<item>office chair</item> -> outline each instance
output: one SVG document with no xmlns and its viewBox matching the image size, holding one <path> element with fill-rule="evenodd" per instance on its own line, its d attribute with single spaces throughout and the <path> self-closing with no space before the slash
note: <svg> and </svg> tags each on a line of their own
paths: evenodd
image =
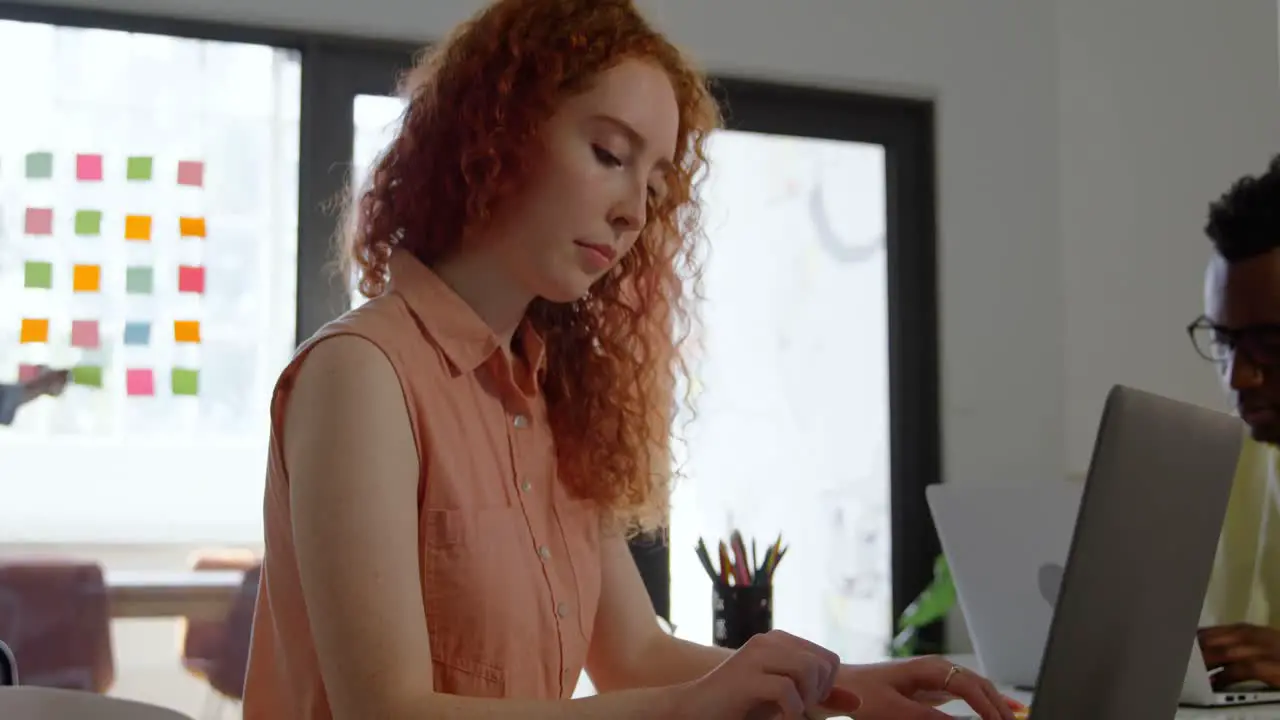
<svg viewBox="0 0 1280 720">
<path fill-rule="evenodd" d="M 0 641 L 0 686 L 14 686 L 18 684 L 18 673 L 16 660 L 10 648 L 2 641 Z"/>
</svg>

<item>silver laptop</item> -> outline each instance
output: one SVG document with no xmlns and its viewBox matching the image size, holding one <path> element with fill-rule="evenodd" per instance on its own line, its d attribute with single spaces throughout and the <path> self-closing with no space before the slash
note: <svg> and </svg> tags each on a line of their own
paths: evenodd
<svg viewBox="0 0 1280 720">
<path fill-rule="evenodd" d="M 1172 718 L 1181 699 L 1192 702 L 1188 689 L 1204 704 L 1245 704 L 1269 700 L 1261 693 L 1244 690 L 1206 695 L 1208 676 L 1199 653 L 1194 651 L 1194 639 L 1244 431 L 1238 418 L 1124 387 L 1115 387 L 1109 395 L 1100 425 L 1089 474 L 1076 514 L 1070 546 L 1036 681 L 1032 717 L 1036 720 L 1092 718 L 1096 720 Z M 965 567 L 952 566 L 958 589 L 974 585 L 961 580 Z M 1000 528 L 993 513 L 987 513 L 987 525 Z M 1039 568 L 1052 564 L 1051 558 L 1034 566 L 1039 586 Z M 1027 538 L 1006 538 L 1007 544 L 1025 543 Z M 1053 572 L 1044 581 L 1052 588 Z M 1006 568 L 1006 578 L 1017 572 Z"/>
<path fill-rule="evenodd" d="M 1035 685 L 1084 487 L 1063 481 L 1017 487 L 969 487 L 950 484 L 929 486 L 926 492 L 934 523 L 947 559 L 971 642 L 983 673 L 995 683 L 1026 690 Z"/>
<path fill-rule="evenodd" d="M 928 501 L 950 568 L 973 648 L 984 674 L 996 683 L 1031 691 L 1037 678 L 1084 487 L 1062 482 L 1018 487 L 975 487 L 937 485 L 927 488 Z M 1280 691 L 1261 689 L 1242 684 L 1216 693 L 1197 644 L 1193 641 L 1180 698 L 1181 704 L 1200 707 L 1220 707 L 1280 702 Z"/>
</svg>

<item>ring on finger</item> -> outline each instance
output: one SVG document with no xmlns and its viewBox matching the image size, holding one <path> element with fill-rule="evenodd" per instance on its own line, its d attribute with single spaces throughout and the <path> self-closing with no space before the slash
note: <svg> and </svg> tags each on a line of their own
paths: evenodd
<svg viewBox="0 0 1280 720">
<path fill-rule="evenodd" d="M 945 691 L 956 675 L 962 672 L 962 668 L 956 665 L 952 665 L 949 669 L 942 684 L 941 689 Z"/>
</svg>

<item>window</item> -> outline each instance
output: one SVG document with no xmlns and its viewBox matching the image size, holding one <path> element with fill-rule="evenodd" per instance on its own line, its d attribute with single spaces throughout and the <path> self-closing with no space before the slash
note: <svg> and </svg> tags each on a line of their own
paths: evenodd
<svg viewBox="0 0 1280 720">
<path fill-rule="evenodd" d="M 31 541 L 187 541 L 210 538 L 236 543 L 261 540 L 261 498 L 271 388 L 294 347 L 298 198 L 300 58 L 296 51 L 266 46 L 0 20 L 0 92 L 7 110 L 0 115 L 0 308 L 0 381 L 12 382 L 32 364 L 74 368 L 74 384 L 57 401 L 42 399 L 23 409 L 12 427 L 0 429 L 0 495 L 21 501 L 0 503 L 0 539 Z"/>
<path fill-rule="evenodd" d="M 891 605 L 889 516 L 887 282 L 885 246 L 885 150 L 879 145 L 724 130 L 709 142 L 711 171 L 701 197 L 711 252 L 705 264 L 700 357 L 694 358 L 696 418 L 677 417 L 677 431 L 686 434 L 685 471 L 689 477 L 676 487 L 671 522 L 671 618 L 678 636 L 698 643 L 711 641 L 711 585 L 692 548 L 701 536 L 712 548 L 735 527 L 766 544 L 780 535 L 792 548 L 779 567 L 774 586 L 774 625 L 829 647 L 848 661 L 881 659 L 889 640 Z"/>
<path fill-rule="evenodd" d="M 352 114 L 354 135 L 351 177 L 352 187 L 363 188 L 374 163 L 394 139 L 399 130 L 401 117 L 406 105 L 405 101 L 398 97 L 379 95 L 357 94 L 352 101 Z M 350 306 L 354 308 L 364 304 L 365 298 L 352 286 Z"/>
</svg>

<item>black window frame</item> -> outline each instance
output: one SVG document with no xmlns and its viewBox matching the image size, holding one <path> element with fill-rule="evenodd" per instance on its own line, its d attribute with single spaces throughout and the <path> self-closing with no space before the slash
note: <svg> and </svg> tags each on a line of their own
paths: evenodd
<svg viewBox="0 0 1280 720">
<path fill-rule="evenodd" d="M 941 481 L 940 386 L 934 102 L 715 75 L 716 94 L 726 109 L 727 128 L 745 131 L 873 143 L 885 148 L 886 164 L 890 437 L 892 617 L 891 624 L 930 581 L 940 547 L 925 498 L 925 486 Z M 299 51 L 302 59 L 302 95 L 299 170 L 297 337 L 299 343 L 347 307 L 347 287 L 332 270 L 334 230 L 338 219 L 331 209 L 347 185 L 353 131 L 350 114 L 351 94 L 392 94 L 400 71 L 408 67 L 421 46 L 293 30 L 0 0 L 0 19 L 224 41 L 265 44 Z M 658 614 L 670 619 L 669 549 L 661 540 L 634 541 L 632 550 Z M 940 622 L 922 635 L 930 646 L 943 648 L 944 628 Z"/>
</svg>

